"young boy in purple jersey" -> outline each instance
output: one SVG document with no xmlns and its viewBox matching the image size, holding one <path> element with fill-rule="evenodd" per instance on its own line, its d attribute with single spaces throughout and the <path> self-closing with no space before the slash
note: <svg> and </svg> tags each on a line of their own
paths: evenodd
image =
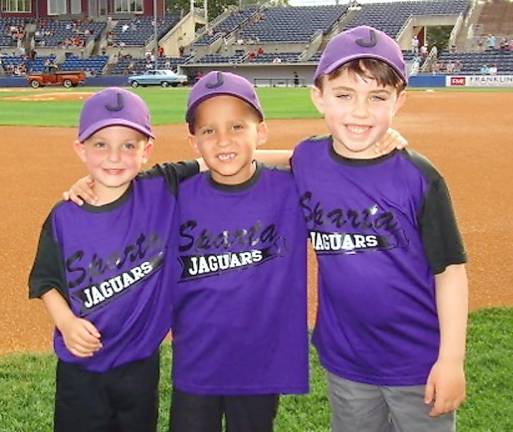
<svg viewBox="0 0 513 432">
<path fill-rule="evenodd" d="M 173 387 L 170 428 L 174 432 L 221 432 L 223 416 L 228 431 L 261 432 L 272 431 L 280 394 L 299 394 L 308 392 L 308 343 L 306 313 L 306 232 L 295 185 L 290 171 L 269 167 L 255 161 L 255 149 L 266 141 L 267 129 L 260 103 L 253 87 L 246 79 L 231 73 L 213 71 L 204 76 L 192 89 L 189 96 L 186 117 L 190 132 L 189 141 L 202 157 L 210 170 L 181 183 L 179 246 L 180 272 L 179 281 L 174 299 L 173 354 Z"/>
<path fill-rule="evenodd" d="M 306 139 L 295 148 L 292 164 L 311 241 L 319 261 L 319 309 L 313 339 L 323 366 L 327 369 L 332 418 L 332 430 L 337 432 L 434 431 L 454 431 L 454 411 L 465 398 L 464 359 L 468 288 L 464 264 L 466 257 L 444 180 L 429 161 L 413 151 L 395 150 L 376 159 L 374 145 L 382 137 L 405 98 L 406 74 L 401 50 L 390 36 L 370 27 L 362 26 L 341 33 L 328 43 L 315 73 L 312 100 L 324 117 L 330 137 Z"/>
<path fill-rule="evenodd" d="M 158 404 L 159 346 L 171 326 L 172 267 L 177 259 L 169 247 L 177 230 L 175 213 L 178 181 L 199 172 L 198 162 L 159 165 L 142 174 L 138 173 L 152 152 L 153 135 L 147 106 L 141 98 L 128 91 L 118 88 L 108 88 L 94 95 L 86 101 L 81 112 L 78 137 L 73 146 L 94 181 L 95 205 L 85 204 L 81 207 L 69 202 L 58 203 L 51 211 L 43 226 L 38 249 L 29 282 L 31 298 L 41 298 L 55 323 L 54 348 L 58 358 L 56 378 L 54 431 L 113 432 L 151 432 L 156 430 Z"/>
</svg>

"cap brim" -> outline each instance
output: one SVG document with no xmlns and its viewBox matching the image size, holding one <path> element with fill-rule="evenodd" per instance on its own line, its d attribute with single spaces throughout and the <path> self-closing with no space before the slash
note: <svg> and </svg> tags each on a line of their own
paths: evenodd
<svg viewBox="0 0 513 432">
<path fill-rule="evenodd" d="M 186 116 L 186 121 L 189 125 L 189 129 L 191 130 L 191 124 L 195 110 L 197 109 L 198 105 L 212 97 L 224 95 L 232 96 L 237 98 L 245 102 L 249 105 L 254 108 L 259 115 L 262 121 L 264 117 L 263 113 L 260 107 L 257 106 L 247 99 L 236 93 L 227 91 L 221 91 L 219 92 L 215 92 L 209 93 L 201 97 L 197 100 L 187 109 Z"/>
<path fill-rule="evenodd" d="M 111 126 L 125 126 L 135 130 L 141 133 L 146 136 L 153 138 L 155 137 L 152 131 L 138 124 L 128 121 L 124 119 L 111 118 L 99 121 L 90 126 L 79 134 L 79 141 L 82 142 L 84 141 L 101 129 Z"/>
<path fill-rule="evenodd" d="M 407 80 L 404 72 L 397 68 L 397 66 L 395 65 L 386 58 L 378 55 L 372 54 L 360 54 L 362 53 L 344 58 L 337 61 L 332 64 L 321 73 L 315 74 L 314 81 L 318 79 L 320 76 L 330 74 L 338 68 L 345 64 L 355 60 L 366 59 L 374 59 L 379 60 L 385 63 L 394 69 L 394 70 L 407 85 Z"/>
</svg>

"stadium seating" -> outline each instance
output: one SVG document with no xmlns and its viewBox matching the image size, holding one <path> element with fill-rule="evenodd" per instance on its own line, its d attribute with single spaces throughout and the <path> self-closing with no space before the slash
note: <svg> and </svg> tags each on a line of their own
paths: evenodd
<svg viewBox="0 0 513 432">
<path fill-rule="evenodd" d="M 413 15 L 458 15 L 465 12 L 469 6 L 469 0 L 434 0 L 432 1 L 406 1 L 382 3 L 370 3 L 361 5 L 361 10 L 354 16 L 350 22 L 346 24 L 345 29 L 352 28 L 361 25 L 369 25 L 383 31 L 395 39 L 399 32 L 409 17 Z"/>
<path fill-rule="evenodd" d="M 228 34 L 235 30 L 248 20 L 258 9 L 254 7 L 250 7 L 240 10 L 234 11 L 226 18 L 212 28 L 210 34 L 206 33 L 193 43 L 195 46 L 202 46 L 209 45 L 216 40 L 226 34 Z"/>
<path fill-rule="evenodd" d="M 146 70 L 147 66 L 147 61 L 144 59 L 133 59 L 123 58 L 117 63 L 115 67 L 112 71 L 112 74 L 125 74 L 129 73 L 129 66 L 131 62 L 133 66 L 131 73 L 134 74 L 138 74 L 142 73 Z M 175 69 L 179 66 L 185 64 L 190 60 L 190 56 L 184 57 L 160 57 L 155 60 L 155 64 L 151 63 L 151 69 L 166 69 L 168 65 L 170 69 Z"/>
<path fill-rule="evenodd" d="M 28 72 L 41 72 L 43 71 L 46 60 L 50 60 L 52 63 L 55 59 L 55 56 L 42 57 L 38 57 L 33 60 L 28 60 L 22 56 L 2 56 L 2 63 L 6 71 L 9 66 L 15 66 L 25 64 Z"/>
<path fill-rule="evenodd" d="M 305 43 L 309 42 L 315 33 L 320 30 L 326 33 L 341 17 L 347 11 L 347 5 L 342 6 L 293 7 L 279 7 L 266 9 L 259 13 L 260 19 L 250 21 L 247 25 L 243 27 L 240 34 L 244 41 L 283 43 Z"/>
<path fill-rule="evenodd" d="M 143 16 L 129 20 L 119 20 L 113 29 L 113 37 L 112 41 L 115 46 L 145 46 L 154 36 L 154 31 L 153 18 L 149 16 Z M 163 36 L 178 23 L 181 17 L 177 14 L 171 14 L 163 18 L 159 18 L 157 24 L 157 36 L 159 40 Z"/>
<path fill-rule="evenodd" d="M 82 59 L 76 56 L 68 56 L 64 62 L 61 66 L 60 69 L 64 71 L 68 71 L 77 70 L 88 71 L 94 74 L 101 74 L 108 61 L 108 56 L 96 56 L 84 59 Z"/>
<path fill-rule="evenodd" d="M 105 28 L 106 24 L 102 22 L 78 23 L 71 20 L 63 20 L 41 19 L 37 24 L 36 30 L 34 36 L 36 47 L 56 47 L 65 44 L 69 47 L 79 47 L 85 45 L 91 39 L 97 40 Z"/>
<path fill-rule="evenodd" d="M 493 65 L 497 66 L 497 74 L 513 74 L 513 51 L 488 50 L 488 51 L 478 53 L 474 52 L 462 53 L 450 53 L 445 51 L 439 54 L 439 62 L 442 66 L 441 73 L 446 73 L 446 65 L 449 63 L 461 62 L 462 66 L 460 73 L 463 74 L 480 74 L 481 67 L 485 65 L 489 66 Z"/>
<path fill-rule="evenodd" d="M 242 62 L 245 56 L 244 50 L 238 50 L 234 55 L 230 56 L 226 56 L 219 54 L 208 54 L 196 61 L 196 63 L 209 64 L 214 64 L 227 63 L 231 64 L 238 63 Z"/>
<path fill-rule="evenodd" d="M 298 63 L 299 59 L 300 52 L 274 52 L 272 53 L 266 53 L 258 55 L 253 59 L 249 58 L 246 58 L 246 62 L 257 63 Z"/>
<path fill-rule="evenodd" d="M 24 29 L 27 22 L 24 18 L 12 17 L 0 17 L 0 47 L 12 47 L 17 45 L 17 41 L 12 36 L 10 31 L 10 27 L 13 26 Z"/>
</svg>

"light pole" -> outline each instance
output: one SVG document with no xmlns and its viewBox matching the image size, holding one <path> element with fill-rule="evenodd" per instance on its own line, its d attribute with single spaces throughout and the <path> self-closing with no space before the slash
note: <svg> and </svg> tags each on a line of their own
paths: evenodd
<svg viewBox="0 0 513 432">
<path fill-rule="evenodd" d="M 155 45 L 154 52 L 155 56 L 157 56 L 158 48 L 158 41 L 157 22 L 157 0 L 153 0 L 154 20 L 154 39 Z"/>
<path fill-rule="evenodd" d="M 205 27 L 208 31 L 209 28 L 208 15 L 208 0 L 204 0 L 204 17 L 206 22 Z"/>
</svg>

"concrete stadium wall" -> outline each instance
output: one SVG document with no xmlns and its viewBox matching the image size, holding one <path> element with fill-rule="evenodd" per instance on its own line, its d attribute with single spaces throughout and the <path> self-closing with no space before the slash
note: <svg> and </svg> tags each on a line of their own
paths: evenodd
<svg viewBox="0 0 513 432">
<path fill-rule="evenodd" d="M 183 67 L 183 72 L 193 78 L 199 72 L 206 73 L 212 70 L 218 70 L 236 73 L 243 76 L 256 85 L 260 87 L 277 86 L 294 86 L 294 71 L 298 74 L 300 86 L 311 85 L 315 66 L 310 64 L 290 64 L 288 65 L 267 65 L 263 66 L 251 65 L 212 65 L 208 67 Z M 486 76 L 482 75 L 429 75 L 415 75 L 409 77 L 409 87 L 416 88 L 471 87 L 490 88 L 513 88 L 513 75 Z M 121 75 L 105 75 L 103 76 L 90 77 L 86 79 L 85 86 L 97 87 L 120 86 L 128 86 L 127 76 Z M 25 77 L 0 77 L 0 88 L 29 87 Z"/>
</svg>

